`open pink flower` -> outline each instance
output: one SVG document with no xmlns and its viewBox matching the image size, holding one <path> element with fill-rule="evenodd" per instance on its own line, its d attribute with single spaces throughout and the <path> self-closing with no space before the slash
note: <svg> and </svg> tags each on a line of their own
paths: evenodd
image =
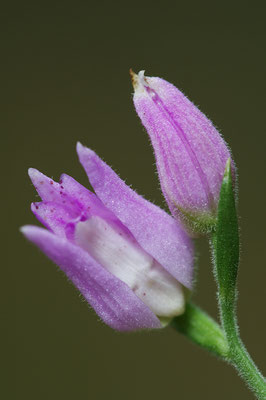
<svg viewBox="0 0 266 400">
<path fill-rule="evenodd" d="M 77 149 L 80 160 L 97 195 L 92 193 L 68 175 L 62 175 L 59 184 L 34 169 L 29 170 L 30 177 L 42 201 L 32 204 L 32 210 L 38 219 L 47 229 L 31 226 L 23 226 L 22 231 L 27 238 L 34 243 L 63 270 L 106 324 L 117 330 L 129 330 L 159 328 L 166 321 L 183 312 L 185 304 L 184 287 L 191 288 L 193 275 L 193 245 L 181 226 L 165 212 L 140 196 L 127 186 L 108 165 L 103 162 L 94 152 L 78 144 Z"/>
<path fill-rule="evenodd" d="M 162 190 L 172 214 L 176 217 L 180 217 L 185 221 L 191 223 L 194 229 L 200 228 L 201 225 L 211 226 L 216 217 L 220 189 L 227 160 L 231 157 L 229 149 L 219 133 L 208 118 L 181 92 L 174 86 L 161 78 L 144 76 L 144 70 L 137 75 L 131 72 L 134 89 L 134 105 L 139 116 L 150 137 L 155 154 L 157 167 Z M 234 165 L 231 166 L 234 174 Z"/>
</svg>

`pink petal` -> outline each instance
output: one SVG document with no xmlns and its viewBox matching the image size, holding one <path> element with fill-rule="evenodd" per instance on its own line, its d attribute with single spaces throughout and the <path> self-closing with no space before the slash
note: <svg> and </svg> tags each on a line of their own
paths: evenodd
<svg viewBox="0 0 266 400">
<path fill-rule="evenodd" d="M 102 267 L 82 249 L 74 245 L 64 238 L 57 236 L 44 229 L 33 226 L 24 226 L 21 230 L 26 237 L 35 244 L 54 262 L 61 268 L 105 323 L 114 329 L 122 331 L 128 331 L 142 329 L 152 329 L 161 327 L 159 320 L 155 315 L 133 292 L 129 287 Z"/>
<path fill-rule="evenodd" d="M 171 274 L 180 282 L 187 287 L 191 289 L 193 277 L 193 244 L 179 223 L 161 209 L 143 198 L 126 185 L 112 169 L 106 164 L 91 150 L 78 143 L 77 150 L 80 160 L 97 195 L 109 210 L 110 209 L 132 233 L 140 245 L 151 255 Z"/>
</svg>

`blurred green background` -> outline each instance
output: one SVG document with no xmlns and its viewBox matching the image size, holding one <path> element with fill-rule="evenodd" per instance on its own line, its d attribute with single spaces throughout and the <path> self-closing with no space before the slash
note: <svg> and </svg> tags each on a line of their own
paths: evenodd
<svg viewBox="0 0 266 400">
<path fill-rule="evenodd" d="M 239 281 L 239 318 L 243 340 L 259 366 L 263 369 L 265 358 L 265 302 L 265 143 L 265 2 L 251 1 L 219 2 L 189 1 L 164 1 L 160 2 L 81 1 L 71 2 L 9 2 L 1 13 L 3 33 L 1 37 L 2 73 L 2 180 L 8 189 L 7 206 L 2 209 L 3 230 L 8 241 L 7 256 L 3 261 L 3 274 L 8 271 L 8 278 L 1 279 L 6 292 L 2 331 L 7 328 L 9 343 L 4 370 L 10 371 L 4 398 L 35 400 L 74 399 L 158 399 L 170 397 L 180 399 L 253 399 L 234 370 L 193 345 L 169 328 L 158 332 L 127 334 L 117 333 L 105 326 L 81 298 L 75 289 L 49 260 L 22 237 L 18 230 L 20 225 L 37 223 L 30 211 L 30 203 L 38 198 L 27 176 L 27 167 L 35 167 L 57 180 L 63 171 L 87 186 L 87 179 L 77 159 L 74 146 L 78 140 L 93 149 L 119 172 L 121 177 L 147 198 L 165 207 L 156 176 L 152 148 L 132 106 L 132 90 L 128 73 L 129 68 L 146 70 L 147 75 L 163 77 L 182 89 L 215 123 L 231 146 L 239 171 L 239 186 L 242 246 L 242 260 Z M 200 240 L 202 252 L 195 299 L 214 316 L 216 315 L 215 288 L 212 279 L 207 242 Z"/>
</svg>

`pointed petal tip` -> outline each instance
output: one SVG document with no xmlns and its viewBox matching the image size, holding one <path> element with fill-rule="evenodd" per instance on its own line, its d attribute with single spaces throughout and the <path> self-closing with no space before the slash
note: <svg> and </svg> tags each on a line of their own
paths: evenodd
<svg viewBox="0 0 266 400">
<path fill-rule="evenodd" d="M 28 170 L 28 174 L 31 179 L 39 173 L 39 171 L 37 169 L 33 168 L 29 168 Z"/>
<path fill-rule="evenodd" d="M 23 235 L 25 231 L 26 231 L 27 225 L 23 226 L 22 225 L 19 229 L 19 230 Z"/>
<path fill-rule="evenodd" d="M 28 171 L 28 175 L 33 185 L 36 187 L 37 184 L 40 179 L 43 175 L 41 172 L 34 168 L 29 168 Z"/>
<path fill-rule="evenodd" d="M 29 238 L 30 234 L 31 234 L 32 230 L 35 230 L 33 229 L 37 227 L 30 225 L 23 225 L 25 226 L 21 226 L 19 229 L 19 230 L 25 237 Z"/>
<path fill-rule="evenodd" d="M 52 236 L 54 238 L 55 238 L 55 234 L 52 232 L 51 232 L 45 228 L 34 225 L 25 225 L 21 227 L 20 226 L 19 230 L 28 240 L 36 244 L 38 244 L 38 241 L 41 237 L 41 239 L 45 238 L 44 239 L 48 237 L 48 238 Z"/>
<path fill-rule="evenodd" d="M 81 142 L 78 141 L 76 145 L 76 148 L 77 152 L 81 151 L 84 147 Z"/>
<path fill-rule="evenodd" d="M 45 178 L 46 178 L 46 176 L 38 170 L 34 168 L 29 168 L 28 171 L 28 175 L 34 186 L 35 185 L 36 185 L 39 180 Z"/>
<path fill-rule="evenodd" d="M 77 142 L 76 149 L 77 153 L 79 157 L 79 159 L 83 158 L 85 156 L 90 158 L 94 156 L 95 156 L 96 153 L 91 149 L 85 146 L 84 146 L 79 142 Z"/>
</svg>

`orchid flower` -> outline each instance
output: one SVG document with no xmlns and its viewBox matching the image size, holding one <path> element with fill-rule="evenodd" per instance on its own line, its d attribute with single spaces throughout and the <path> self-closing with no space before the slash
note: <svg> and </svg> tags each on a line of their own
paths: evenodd
<svg viewBox="0 0 266 400">
<path fill-rule="evenodd" d="M 32 210 L 36 217 L 47 229 L 34 226 L 23 226 L 22 231 L 27 238 L 36 245 L 61 268 L 105 323 L 116 330 L 127 331 L 131 330 L 160 328 L 174 317 L 184 312 L 186 288 L 191 290 L 193 275 L 193 244 L 179 223 L 164 211 L 139 195 L 126 185 L 109 166 L 104 163 L 93 151 L 78 144 L 77 151 L 81 162 L 96 193 L 91 192 L 65 173 L 58 183 L 34 169 L 29 169 L 29 175 L 42 201 L 32 204 Z"/>
</svg>

